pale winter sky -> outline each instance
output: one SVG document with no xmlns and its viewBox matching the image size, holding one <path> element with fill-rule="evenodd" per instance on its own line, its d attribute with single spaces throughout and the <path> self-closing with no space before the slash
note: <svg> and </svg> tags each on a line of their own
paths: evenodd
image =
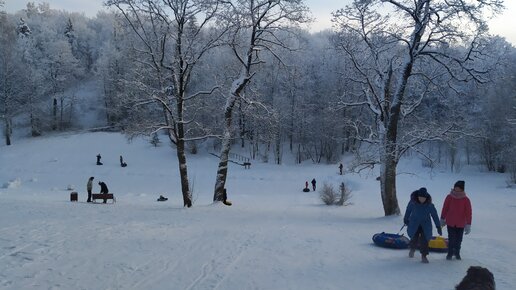
<svg viewBox="0 0 516 290">
<path fill-rule="evenodd" d="M 317 31 L 331 27 L 331 12 L 344 7 L 346 4 L 351 2 L 351 0 L 305 0 L 305 2 L 310 8 L 317 21 L 311 25 L 311 31 Z M 516 0 L 505 0 L 506 9 L 504 13 L 496 18 L 490 21 L 491 33 L 501 35 L 514 45 L 516 45 L 516 30 L 511 23 L 514 24 L 514 19 L 516 19 Z M 36 3 L 45 2 L 49 3 L 51 8 L 54 9 L 78 12 L 82 12 L 91 17 L 95 16 L 98 10 L 107 9 L 102 5 L 105 0 L 47 0 L 45 1 L 31 1 Z M 14 12 L 25 8 L 27 1 L 19 0 L 6 0 L 6 5 L 5 7 L 8 12 Z"/>
</svg>

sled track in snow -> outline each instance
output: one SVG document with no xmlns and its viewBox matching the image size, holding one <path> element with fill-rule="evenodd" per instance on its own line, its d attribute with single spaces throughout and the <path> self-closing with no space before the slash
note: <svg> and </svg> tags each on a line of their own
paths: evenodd
<svg viewBox="0 0 516 290">
<path fill-rule="evenodd" d="M 206 283 L 205 288 L 208 289 L 219 289 L 222 283 L 230 274 L 232 269 L 238 264 L 245 252 L 246 252 L 256 239 L 258 233 L 254 233 L 247 236 L 243 241 L 240 239 L 236 240 L 235 239 L 231 245 L 226 245 L 222 253 L 219 252 L 215 253 L 214 257 L 209 262 L 202 264 L 201 272 L 197 277 L 185 290 L 203 289 L 202 285 Z M 230 251 L 237 247 L 234 245 L 238 245 L 238 251 Z"/>
</svg>

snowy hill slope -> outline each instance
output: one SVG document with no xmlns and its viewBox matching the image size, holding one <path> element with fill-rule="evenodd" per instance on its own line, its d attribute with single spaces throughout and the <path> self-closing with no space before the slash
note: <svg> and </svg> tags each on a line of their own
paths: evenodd
<svg viewBox="0 0 516 290">
<path fill-rule="evenodd" d="M 514 271 L 516 258 L 516 190 L 505 188 L 505 175 L 477 172 L 476 168 L 465 168 L 461 174 L 438 172 L 431 174 L 411 163 L 404 164 L 403 171 L 415 174 L 399 175 L 398 192 L 400 207 L 404 210 L 410 192 L 422 186 L 427 186 L 439 211 L 450 187 L 458 179 L 466 179 L 466 190 L 473 203 L 473 232 L 463 240 L 463 261 L 446 261 L 443 254 L 431 252 L 429 265 L 421 264 L 418 258 L 408 259 L 406 250 L 389 250 L 372 246 L 371 236 L 379 231 L 397 232 L 402 224 L 402 217 L 384 217 L 378 192 L 379 188 L 374 176 L 338 175 L 336 165 L 277 165 L 254 162 L 250 171 L 230 163 L 228 194 L 233 206 L 229 207 L 211 202 L 217 163 L 217 159 L 207 153 L 188 157 L 189 174 L 194 184 L 194 206 L 190 209 L 183 209 L 175 152 L 168 146 L 155 148 L 144 140 L 135 140 L 129 144 L 121 134 L 103 133 L 90 133 L 19 140 L 11 147 L 0 146 L 0 289 L 344 289 L 451 289 L 461 280 L 470 265 L 479 265 L 489 268 L 494 274 L 498 289 L 514 289 L 516 282 Z M 322 205 L 316 193 L 301 193 L 304 182 L 316 178 L 320 188 L 325 181 L 337 185 L 344 179 L 353 189 L 352 205 L 345 207 L 329 207 Z M 99 192 L 98 181 L 105 181 L 118 200 L 115 204 L 86 204 L 85 186 L 89 176 L 95 176 L 94 192 Z M 79 203 L 69 203 L 70 184 L 79 192 Z M 102 154 L 103 166 L 95 166 L 95 155 Z M 160 193 L 170 199 L 163 203 L 155 202 Z M 120 154 L 129 165 L 126 169 L 119 166 Z"/>
</svg>

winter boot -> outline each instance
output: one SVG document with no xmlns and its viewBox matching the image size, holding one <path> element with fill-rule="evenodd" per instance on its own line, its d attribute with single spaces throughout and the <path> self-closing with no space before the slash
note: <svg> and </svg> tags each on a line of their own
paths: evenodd
<svg viewBox="0 0 516 290">
<path fill-rule="evenodd" d="M 415 249 L 416 248 L 411 248 L 409 252 L 409 257 L 412 258 L 414 257 Z"/>
<path fill-rule="evenodd" d="M 429 263 L 429 262 L 426 256 L 428 255 L 422 255 L 421 262 L 424 263 Z"/>
<path fill-rule="evenodd" d="M 449 254 L 446 256 L 446 260 L 452 260 L 452 256 L 453 255 Z"/>
<path fill-rule="evenodd" d="M 457 260 L 461 260 L 461 257 L 459 253 L 457 253 L 456 255 L 455 253 L 455 257 Z"/>
</svg>

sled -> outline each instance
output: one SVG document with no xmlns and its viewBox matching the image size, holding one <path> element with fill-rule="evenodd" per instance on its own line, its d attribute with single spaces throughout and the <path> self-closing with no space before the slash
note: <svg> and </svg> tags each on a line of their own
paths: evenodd
<svg viewBox="0 0 516 290">
<path fill-rule="evenodd" d="M 429 249 L 430 251 L 439 252 L 447 252 L 448 250 L 448 239 L 445 238 L 441 236 L 436 237 L 434 236 L 429 242 Z"/>
<path fill-rule="evenodd" d="M 402 234 L 402 235 L 398 234 L 388 233 L 383 232 L 381 233 L 377 233 L 373 235 L 372 239 L 375 245 L 382 247 L 396 249 L 408 249 L 410 240 Z"/>
<path fill-rule="evenodd" d="M 428 245 L 429 249 L 429 251 L 435 252 L 439 252 L 444 253 L 448 251 L 448 239 L 445 238 L 441 236 L 435 237 L 437 236 L 433 236 L 430 240 Z M 420 248 L 419 242 L 418 244 L 418 248 Z"/>
</svg>

